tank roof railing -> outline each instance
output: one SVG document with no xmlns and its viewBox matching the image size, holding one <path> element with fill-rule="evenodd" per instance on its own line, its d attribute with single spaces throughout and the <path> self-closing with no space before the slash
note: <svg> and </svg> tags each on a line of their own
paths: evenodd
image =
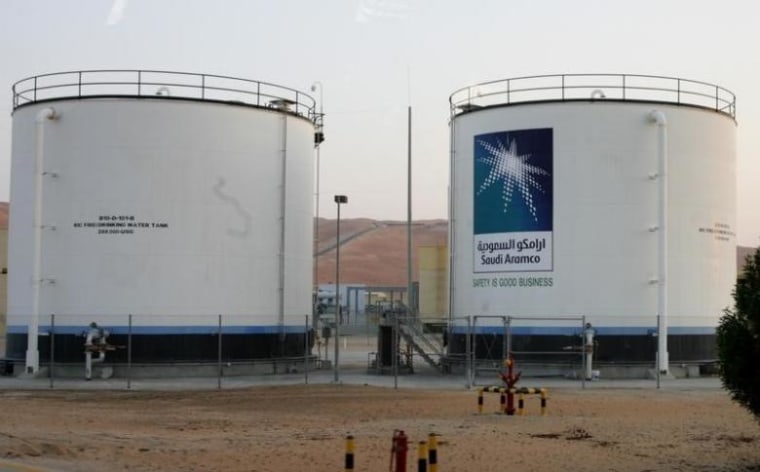
<svg viewBox="0 0 760 472">
<path fill-rule="evenodd" d="M 265 82 L 219 75 L 149 70 L 85 70 L 44 74 L 22 79 L 13 85 L 13 109 L 29 104 L 49 100 L 109 97 L 156 97 L 186 99 L 246 105 L 278 110 L 306 118 L 316 124 L 319 118 L 315 99 L 307 94 L 294 89 Z"/>
<path fill-rule="evenodd" d="M 489 107 L 528 103 L 567 101 L 620 101 L 665 103 L 700 107 L 710 109 L 730 116 L 735 119 L 736 107 L 734 94 L 725 88 L 708 83 L 692 80 L 659 76 L 619 74 L 563 74 L 521 77 L 491 81 L 465 87 L 454 92 L 449 98 L 451 117 L 461 114 Z"/>
</svg>

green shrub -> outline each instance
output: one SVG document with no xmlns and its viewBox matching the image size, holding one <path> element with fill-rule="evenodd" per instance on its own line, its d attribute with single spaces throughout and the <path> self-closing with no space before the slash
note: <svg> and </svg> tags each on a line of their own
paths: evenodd
<svg viewBox="0 0 760 472">
<path fill-rule="evenodd" d="M 737 281 L 733 295 L 735 304 L 734 308 L 725 310 L 717 329 L 717 348 L 720 365 L 719 371 L 724 387 L 731 393 L 731 397 L 760 419 L 760 247 L 752 255 L 747 257 L 744 272 Z"/>
</svg>

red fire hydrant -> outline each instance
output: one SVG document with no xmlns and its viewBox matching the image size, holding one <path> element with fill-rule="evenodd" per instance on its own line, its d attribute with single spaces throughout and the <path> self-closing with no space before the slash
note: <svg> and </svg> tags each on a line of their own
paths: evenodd
<svg viewBox="0 0 760 472">
<path fill-rule="evenodd" d="M 507 371 L 506 375 L 502 372 L 498 373 L 500 377 L 505 384 L 507 389 L 507 396 L 506 415 L 514 415 L 515 411 L 514 402 L 514 394 L 510 391 L 519 380 L 522 372 L 519 372 L 515 375 L 513 371 L 514 363 L 513 359 L 511 357 L 504 360 L 504 366 L 507 367 Z"/>
<path fill-rule="evenodd" d="M 403 430 L 395 430 L 392 440 L 391 459 L 390 468 L 391 472 L 407 472 L 406 463 L 408 447 L 408 438 Z"/>
</svg>

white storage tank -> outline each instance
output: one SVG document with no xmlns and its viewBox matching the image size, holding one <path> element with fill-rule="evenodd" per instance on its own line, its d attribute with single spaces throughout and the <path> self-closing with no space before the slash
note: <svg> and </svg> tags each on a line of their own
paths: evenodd
<svg viewBox="0 0 760 472">
<path fill-rule="evenodd" d="M 478 316 L 477 333 L 504 333 L 502 316 L 525 317 L 512 330 L 517 349 L 561 350 L 568 336 L 580 336 L 580 328 L 543 318 L 584 316 L 596 329 L 598 347 L 594 358 L 600 361 L 653 361 L 656 332 L 665 332 L 671 362 L 715 359 L 714 334 L 722 310 L 732 304 L 731 294 L 735 281 L 736 182 L 735 101 L 733 94 L 720 87 L 691 80 L 646 76 L 593 74 L 528 77 L 490 82 L 462 89 L 451 95 L 450 308 L 455 326 L 457 317 Z"/>
<path fill-rule="evenodd" d="M 33 77 L 14 84 L 14 98 L 9 252 L 8 357 L 25 357 L 28 365 L 35 363 L 33 330 L 46 335 L 50 330 L 50 314 L 55 314 L 55 334 L 78 336 L 91 321 L 107 326 L 115 337 L 132 333 L 133 361 L 200 360 L 217 359 L 217 315 L 224 316 L 225 358 L 244 359 L 285 355 L 304 355 L 304 315 L 311 314 L 313 195 L 313 149 L 318 118 L 312 98 L 295 90 L 263 82 L 210 75 L 144 71 L 85 71 Z M 58 340 L 56 358 L 82 360 L 82 340 L 73 339 L 69 342 Z M 46 342 L 38 343 L 46 360 Z"/>
</svg>

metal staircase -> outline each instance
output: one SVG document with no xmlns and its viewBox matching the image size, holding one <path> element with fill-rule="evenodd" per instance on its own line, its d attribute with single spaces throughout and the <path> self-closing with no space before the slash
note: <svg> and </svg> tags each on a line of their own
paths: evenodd
<svg viewBox="0 0 760 472">
<path fill-rule="evenodd" d="M 419 318 L 415 316 L 399 316 L 398 320 L 399 334 L 414 350 L 426 363 L 440 372 L 445 372 L 444 364 L 441 362 L 444 352 L 442 333 L 434 333 L 426 330 L 425 326 Z"/>
</svg>

